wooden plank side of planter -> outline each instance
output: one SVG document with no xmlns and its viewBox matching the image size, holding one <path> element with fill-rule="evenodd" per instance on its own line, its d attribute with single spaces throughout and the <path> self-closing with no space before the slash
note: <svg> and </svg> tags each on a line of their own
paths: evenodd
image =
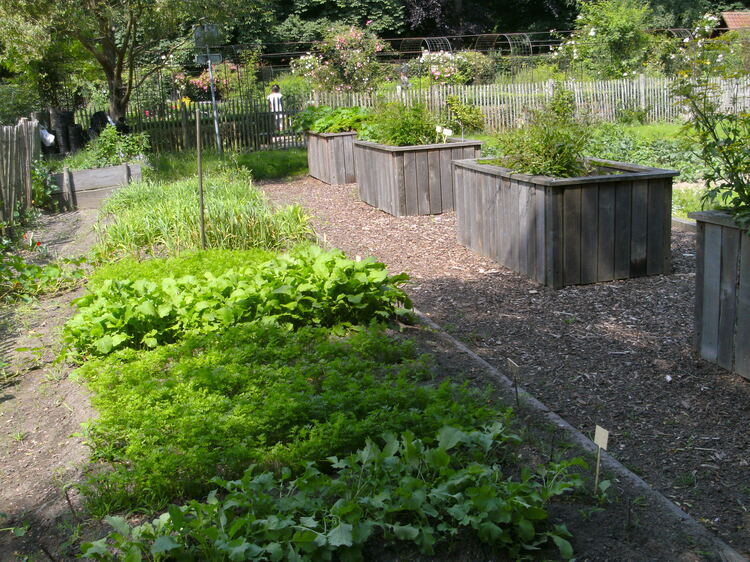
<svg viewBox="0 0 750 562">
<path fill-rule="evenodd" d="M 599 184 L 593 184 L 582 187 L 581 192 L 581 237 L 580 250 L 581 260 L 580 283 L 595 283 L 598 279 L 598 237 L 599 215 Z"/>
<path fill-rule="evenodd" d="M 702 340 L 702 323 L 703 303 L 705 260 L 705 223 L 701 221 L 696 221 L 696 261 L 695 284 L 694 326 L 695 326 L 693 343 L 693 347 L 699 354 Z"/>
<path fill-rule="evenodd" d="M 598 206 L 597 245 L 597 281 L 607 281 L 615 279 L 615 186 L 611 184 L 600 184 L 598 191 Z"/>
<path fill-rule="evenodd" d="M 500 218 L 502 210 L 501 178 L 489 174 L 485 174 L 484 183 L 491 196 L 490 202 L 488 205 L 488 210 L 491 222 L 491 236 L 492 238 L 488 255 L 495 261 L 499 261 L 501 244 L 504 236 L 504 226 L 501 222 Z"/>
<path fill-rule="evenodd" d="M 718 334 L 717 356 L 716 360 L 718 364 L 728 370 L 732 370 L 734 362 L 734 334 L 736 318 L 736 291 L 738 280 L 738 268 L 740 244 L 740 231 L 734 228 L 722 227 L 721 238 L 721 250 L 722 254 L 721 261 Z"/>
<path fill-rule="evenodd" d="M 335 136 L 327 138 L 330 158 L 330 183 L 333 185 L 340 185 L 346 183 L 346 167 L 344 149 L 344 137 Z"/>
<path fill-rule="evenodd" d="M 529 199 L 533 193 L 532 189 L 525 186 L 520 186 L 515 182 L 514 189 L 517 195 L 518 201 L 517 209 L 518 225 L 517 233 L 519 250 L 518 271 L 524 275 L 528 276 L 529 266 L 529 243 L 533 243 L 533 237 L 530 241 L 528 230 L 529 218 L 528 213 Z"/>
<path fill-rule="evenodd" d="M 512 258 L 512 241 L 509 223 L 511 219 L 509 189 L 510 191 L 510 179 L 506 178 L 500 178 L 499 193 L 499 218 L 502 230 L 500 241 L 500 263 L 509 268 Z"/>
<path fill-rule="evenodd" d="M 308 172 L 311 177 L 315 178 L 319 178 L 319 170 L 318 147 L 319 140 L 317 136 L 309 134 L 308 133 L 307 138 L 308 154 L 307 152 L 308 168 Z"/>
<path fill-rule="evenodd" d="M 545 284 L 554 288 L 560 288 L 564 285 L 563 270 L 564 263 L 563 244 L 563 194 L 561 190 L 554 188 L 546 187 L 545 194 L 545 236 L 547 248 L 546 261 Z"/>
<path fill-rule="evenodd" d="M 705 243 L 703 251 L 704 261 L 703 274 L 702 327 L 700 346 L 700 355 L 709 361 L 716 362 L 718 353 L 719 319 L 720 307 L 721 243 L 721 226 L 710 224 L 705 224 Z"/>
<path fill-rule="evenodd" d="M 563 283 L 566 285 L 577 284 L 581 283 L 581 207 L 582 187 L 563 189 L 563 241 L 564 263 Z"/>
<path fill-rule="evenodd" d="M 417 198 L 418 214 L 423 215 L 430 214 L 429 184 L 427 180 L 428 176 L 428 156 L 426 151 L 420 151 L 415 153 L 417 185 Z"/>
<path fill-rule="evenodd" d="M 461 187 L 455 192 L 455 207 L 457 223 L 457 237 L 460 244 L 467 246 L 465 234 L 465 230 L 467 226 L 466 216 L 466 212 L 464 204 L 466 193 L 470 187 L 463 179 L 465 171 L 464 168 L 451 163 L 451 171 L 453 178 L 454 184 Z"/>
<path fill-rule="evenodd" d="M 743 233 L 740 240 L 739 261 L 739 283 L 737 291 L 737 306 L 736 315 L 737 321 L 734 336 L 735 371 L 746 378 L 750 379 L 750 237 L 747 233 Z"/>
<path fill-rule="evenodd" d="M 397 216 L 403 216 L 407 215 L 406 192 L 404 188 L 405 184 L 405 172 L 404 153 L 396 153 L 394 156 L 394 163 L 395 173 L 392 187 L 397 204 Z"/>
<path fill-rule="evenodd" d="M 367 165 L 365 153 L 364 149 L 354 144 L 353 152 L 355 164 L 355 167 L 363 173 L 359 176 L 357 181 L 359 194 L 360 199 L 364 202 L 372 205 L 370 198 L 367 192 L 367 185 L 369 181 L 369 166 Z"/>
<path fill-rule="evenodd" d="M 438 214 L 442 212 L 442 196 L 441 181 L 440 156 L 438 150 L 428 150 L 427 153 L 427 180 L 428 178 L 427 187 L 429 203 L 429 214 Z"/>
<path fill-rule="evenodd" d="M 353 155 L 353 142 L 356 136 L 355 134 L 340 137 L 343 144 L 342 149 L 344 153 L 344 165 L 345 173 L 343 181 L 345 183 L 352 183 L 356 182 L 356 170 Z"/>
<path fill-rule="evenodd" d="M 440 187 L 441 193 L 442 211 L 449 211 L 455 209 L 455 201 L 456 195 L 454 191 L 455 181 L 451 173 L 451 161 L 455 150 L 442 150 L 438 152 L 439 154 L 439 165 L 441 181 Z"/>
<path fill-rule="evenodd" d="M 631 231 L 630 277 L 637 277 L 646 275 L 647 269 L 648 214 L 648 181 L 634 181 L 632 188 Z"/>
<path fill-rule="evenodd" d="M 521 189 L 530 189 L 525 185 L 520 185 L 516 179 L 509 182 L 509 202 L 508 206 L 511 248 L 511 257 L 510 268 L 516 271 L 520 272 L 520 256 L 522 243 L 520 239 L 520 218 L 518 214 L 520 193 Z"/>
<path fill-rule="evenodd" d="M 534 279 L 539 283 L 544 284 L 546 275 L 546 257 L 548 249 L 548 245 L 546 242 L 545 203 L 545 186 L 534 186 L 534 214 L 536 218 L 535 231 L 535 251 L 536 259 L 534 275 Z"/>
<path fill-rule="evenodd" d="M 614 247 L 614 279 L 624 279 L 630 276 L 631 231 L 631 214 L 632 182 L 625 182 L 615 187 L 615 226 L 614 230 L 615 234 Z"/>
<path fill-rule="evenodd" d="M 415 215 L 419 214 L 418 200 L 417 195 L 417 179 L 416 156 L 415 152 L 406 152 L 404 155 L 404 187 L 406 202 L 406 215 Z"/>
</svg>

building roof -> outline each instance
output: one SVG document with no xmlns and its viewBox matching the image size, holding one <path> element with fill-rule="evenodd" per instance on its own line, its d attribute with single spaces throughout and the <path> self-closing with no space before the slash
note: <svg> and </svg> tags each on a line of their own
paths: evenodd
<svg viewBox="0 0 750 562">
<path fill-rule="evenodd" d="M 724 27 L 730 30 L 733 30 L 743 28 L 750 28 L 750 11 L 728 11 L 721 13 L 721 17 L 724 23 Z"/>
</svg>

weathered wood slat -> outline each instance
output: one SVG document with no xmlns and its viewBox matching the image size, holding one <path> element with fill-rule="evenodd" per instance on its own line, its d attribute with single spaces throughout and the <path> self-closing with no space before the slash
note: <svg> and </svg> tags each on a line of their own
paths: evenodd
<svg viewBox="0 0 750 562">
<path fill-rule="evenodd" d="M 718 353 L 718 342 L 720 303 L 721 255 L 721 226 L 710 224 L 706 224 L 705 231 L 704 261 L 703 276 L 702 331 L 700 346 L 700 355 L 711 362 L 716 362 Z"/>
<path fill-rule="evenodd" d="M 427 151 L 427 158 L 428 195 L 429 199 L 429 214 L 438 214 L 443 212 L 441 181 L 441 165 L 439 152 L 434 151 Z M 446 179 L 446 184 L 450 186 L 450 182 Z"/>
<path fill-rule="evenodd" d="M 734 338 L 735 371 L 746 378 L 750 379 L 750 236 L 744 233 L 741 238 L 739 256 L 739 280 L 737 292 L 736 327 Z"/>
<path fill-rule="evenodd" d="M 565 285 L 581 284 L 581 203 L 582 189 L 577 188 L 563 190 L 563 222 L 564 272 L 563 281 Z"/>
<path fill-rule="evenodd" d="M 631 243 L 630 276 L 635 277 L 643 276 L 647 274 L 648 224 L 648 218 L 649 214 L 648 209 L 649 200 L 648 195 L 648 181 L 634 181 L 632 188 L 631 229 Z"/>
<path fill-rule="evenodd" d="M 721 276 L 720 280 L 718 342 L 716 362 L 725 369 L 732 370 L 734 362 L 734 334 L 736 322 L 736 292 L 738 281 L 738 268 L 740 244 L 740 230 L 731 228 L 722 228 L 721 237 Z"/>
<path fill-rule="evenodd" d="M 597 183 L 581 189 L 581 242 L 580 246 L 581 264 L 580 282 L 585 284 L 598 282 L 598 244 L 599 214 L 599 187 Z"/>
<path fill-rule="evenodd" d="M 615 192 L 615 226 L 614 230 L 615 234 L 614 253 L 614 279 L 624 279 L 630 277 L 631 247 L 631 233 L 632 227 L 631 214 L 632 186 L 631 182 L 625 182 L 621 185 L 618 185 Z"/>
</svg>

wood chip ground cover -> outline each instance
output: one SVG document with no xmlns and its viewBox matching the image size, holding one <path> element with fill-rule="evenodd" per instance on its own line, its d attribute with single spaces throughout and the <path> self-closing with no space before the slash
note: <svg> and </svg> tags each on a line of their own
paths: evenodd
<svg viewBox="0 0 750 562">
<path fill-rule="evenodd" d="M 357 200 L 356 185 L 334 187 L 309 179 L 283 184 L 265 184 L 264 189 L 277 203 L 297 202 L 315 216 L 314 226 L 321 239 L 353 256 L 373 256 L 386 263 L 391 271 L 405 271 L 413 277 L 407 291 L 419 309 L 501 371 L 508 356 L 522 366 L 521 385 L 584 433 L 592 435 L 596 423 L 610 430 L 610 448 L 612 455 L 742 553 L 750 554 L 750 434 L 746 430 L 750 404 L 750 382 L 698 359 L 692 350 L 694 283 L 694 235 L 673 230 L 674 274 L 555 290 L 542 287 L 460 246 L 456 240 L 455 213 L 428 217 L 392 217 Z"/>
</svg>

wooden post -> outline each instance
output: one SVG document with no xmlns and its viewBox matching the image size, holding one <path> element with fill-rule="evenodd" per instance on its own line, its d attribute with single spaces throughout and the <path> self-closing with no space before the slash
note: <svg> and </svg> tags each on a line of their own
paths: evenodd
<svg viewBox="0 0 750 562">
<path fill-rule="evenodd" d="M 196 104 L 196 144 L 198 169 L 199 191 L 200 219 L 201 241 L 202 249 L 205 251 L 206 247 L 205 222 L 204 205 L 203 176 L 202 163 L 201 132 L 200 127 L 200 108 Z"/>
</svg>

